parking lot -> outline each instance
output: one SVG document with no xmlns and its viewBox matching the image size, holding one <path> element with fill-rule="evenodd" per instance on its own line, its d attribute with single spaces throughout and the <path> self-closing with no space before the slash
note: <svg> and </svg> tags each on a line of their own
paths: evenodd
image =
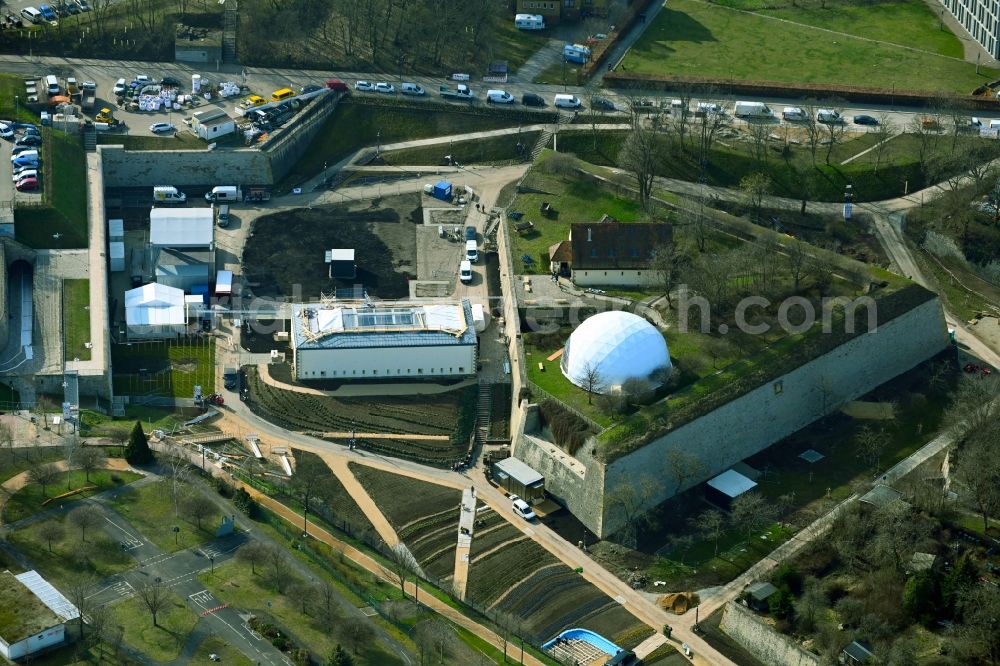
<svg viewBox="0 0 1000 666">
<path fill-rule="evenodd" d="M 12 151 L 16 149 L 15 142 L 26 134 L 24 129 L 16 129 L 15 136 L 4 138 L 1 144 L 7 148 L 3 153 L 3 165 L 0 170 L 0 201 L 16 201 L 30 204 L 41 200 L 42 184 L 41 172 L 42 168 L 40 159 L 36 169 L 31 169 L 37 173 L 36 179 L 37 189 L 30 191 L 18 191 L 15 187 L 12 177 L 15 166 L 11 160 Z M 27 146 L 20 149 L 36 151 L 42 156 L 42 146 Z M 10 127 L 14 125 L 4 125 Z"/>
</svg>

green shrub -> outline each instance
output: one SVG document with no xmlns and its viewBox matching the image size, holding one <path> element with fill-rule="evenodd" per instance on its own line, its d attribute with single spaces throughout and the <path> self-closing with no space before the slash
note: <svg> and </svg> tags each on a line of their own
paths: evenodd
<svg viewBox="0 0 1000 666">
<path fill-rule="evenodd" d="M 539 405 L 542 418 L 551 431 L 556 444 L 571 454 L 575 454 L 584 443 L 591 432 L 589 425 L 582 419 L 571 412 L 558 402 L 550 399 L 543 402 Z"/>
</svg>

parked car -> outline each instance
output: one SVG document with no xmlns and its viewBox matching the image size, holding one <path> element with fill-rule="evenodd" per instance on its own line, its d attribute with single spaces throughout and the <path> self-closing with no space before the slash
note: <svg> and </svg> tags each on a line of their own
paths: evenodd
<svg viewBox="0 0 1000 666">
<path fill-rule="evenodd" d="M 167 133 L 175 131 L 175 126 L 170 123 L 164 122 L 159 122 L 151 124 L 150 129 L 151 132 L 159 134 L 160 133 Z"/>
<path fill-rule="evenodd" d="M 355 90 L 359 91 L 374 92 L 375 90 L 375 84 L 368 81 L 360 80 L 355 83 Z"/>
<path fill-rule="evenodd" d="M 310 84 L 303 86 L 300 90 L 300 94 L 304 94 L 311 93 L 321 90 L 322 88 L 321 86 L 314 84 Z"/>
<path fill-rule="evenodd" d="M 375 91 L 380 93 L 395 94 L 395 87 L 391 83 L 385 82 L 377 82 L 375 85 Z"/>
<path fill-rule="evenodd" d="M 18 166 L 14 165 L 12 168 L 13 175 L 16 176 L 28 170 L 37 168 L 33 166 Z"/>
<path fill-rule="evenodd" d="M 74 2 L 72 0 L 68 0 L 64 6 L 70 15 L 76 15 L 82 12 L 81 8 Z"/>
<path fill-rule="evenodd" d="M 808 119 L 808 115 L 801 107 L 784 107 L 782 114 L 782 119 L 789 121 L 802 121 Z"/>
<path fill-rule="evenodd" d="M 466 241 L 471 240 L 476 240 L 477 236 L 477 232 L 474 226 L 469 225 L 465 227 L 465 237 Z"/>
<path fill-rule="evenodd" d="M 143 86 L 151 83 L 151 80 L 149 76 L 144 74 L 139 74 L 134 79 L 135 83 L 139 85 L 139 86 Z"/>
<path fill-rule="evenodd" d="M 124 94 L 128 87 L 125 78 L 119 78 L 116 82 L 113 88 L 113 94 L 120 96 Z"/>
<path fill-rule="evenodd" d="M 39 184 L 37 179 L 33 178 L 29 178 L 22 181 L 18 181 L 15 185 L 16 190 L 23 192 L 28 191 L 35 191 L 39 189 Z"/>
<path fill-rule="evenodd" d="M 515 495 L 511 495 L 512 503 L 512 508 L 515 514 L 527 521 L 533 521 L 536 517 L 536 516 L 529 504 Z"/>
<path fill-rule="evenodd" d="M 169 76 L 161 78 L 161 85 L 164 86 L 176 87 L 180 87 L 184 84 L 180 80 L 174 77 Z"/>
<path fill-rule="evenodd" d="M 12 146 L 11 155 L 16 157 L 24 153 L 33 151 L 37 154 L 36 146 L 24 145 L 16 145 Z"/>
<path fill-rule="evenodd" d="M 58 17 L 56 13 L 49 4 L 41 4 L 38 9 L 44 19 L 48 21 L 56 21 Z"/>
<path fill-rule="evenodd" d="M 42 140 L 40 136 L 32 134 L 28 134 L 18 138 L 15 142 L 15 146 L 23 146 L 36 147 L 42 145 Z"/>
<path fill-rule="evenodd" d="M 74 0 L 78 7 L 83 11 L 91 11 L 91 8 L 87 1 L 88 0 Z"/>
<path fill-rule="evenodd" d="M 616 105 L 610 99 L 596 95 L 592 100 L 592 108 L 604 111 L 616 111 L 617 109 Z"/>
<path fill-rule="evenodd" d="M 529 106 L 541 107 L 545 106 L 545 102 L 544 98 L 537 94 L 533 93 L 524 93 L 522 96 L 522 105 Z"/>
<path fill-rule="evenodd" d="M 4 124 L 0 124 L 0 137 L 7 139 L 12 139 L 15 135 L 14 130 L 12 126 Z"/>
<path fill-rule="evenodd" d="M 12 176 L 12 182 L 16 182 L 28 177 L 32 177 L 37 178 L 38 174 L 37 168 L 24 168 L 23 170 L 19 170 L 14 172 Z"/>
<path fill-rule="evenodd" d="M 18 155 L 20 156 L 14 156 L 12 164 L 17 167 L 26 166 L 36 167 L 40 164 L 37 156 Z"/>
<path fill-rule="evenodd" d="M 421 86 L 415 83 L 403 83 L 401 86 L 401 93 L 405 95 L 418 96 L 423 96 L 427 93 Z"/>
<path fill-rule="evenodd" d="M 853 118 L 853 123 L 858 125 L 871 126 L 879 126 L 879 121 L 872 116 L 868 115 L 855 115 Z"/>
</svg>

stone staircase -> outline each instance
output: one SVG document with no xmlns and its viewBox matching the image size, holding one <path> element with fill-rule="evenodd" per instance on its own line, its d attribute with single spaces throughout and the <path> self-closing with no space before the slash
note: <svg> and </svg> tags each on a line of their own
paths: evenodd
<svg viewBox="0 0 1000 666">
<path fill-rule="evenodd" d="M 95 127 L 92 125 L 85 126 L 83 130 L 83 144 L 86 152 L 96 152 L 97 140 L 97 132 Z"/>
<path fill-rule="evenodd" d="M 227 0 L 224 15 L 222 46 L 222 58 L 224 63 L 231 63 L 236 62 L 237 58 L 236 51 L 236 44 L 238 25 L 238 13 L 237 0 Z"/>
<path fill-rule="evenodd" d="M 491 384 L 480 383 L 477 407 L 477 414 L 475 434 L 475 439 L 477 446 L 483 445 L 489 436 L 493 409 L 493 388 Z"/>
</svg>

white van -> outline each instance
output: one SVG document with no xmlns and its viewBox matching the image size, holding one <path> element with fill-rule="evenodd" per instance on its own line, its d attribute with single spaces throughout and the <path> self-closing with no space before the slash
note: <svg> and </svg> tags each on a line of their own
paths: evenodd
<svg viewBox="0 0 1000 666">
<path fill-rule="evenodd" d="M 45 79 L 48 95 L 58 95 L 60 92 L 60 87 L 58 79 L 55 75 L 47 75 Z"/>
<path fill-rule="evenodd" d="M 760 102 L 744 101 L 737 101 L 734 106 L 734 116 L 741 119 L 758 118 L 771 118 L 773 114 L 772 110 L 765 104 Z"/>
<path fill-rule="evenodd" d="M 44 23 L 44 18 L 39 10 L 32 5 L 21 10 L 21 16 L 31 23 L 36 24 Z"/>
<path fill-rule="evenodd" d="M 401 83 L 400 90 L 403 95 L 422 96 L 426 94 L 425 90 L 419 85 L 415 83 Z"/>
<path fill-rule="evenodd" d="M 509 104 L 514 102 L 515 100 L 513 96 L 504 90 L 492 89 L 494 90 L 488 90 L 486 94 L 486 99 L 487 103 L 494 103 Z"/>
<path fill-rule="evenodd" d="M 476 240 L 467 240 L 466 243 L 466 259 L 473 263 L 478 261 L 478 249 Z"/>
<path fill-rule="evenodd" d="M 463 260 L 460 264 L 460 270 L 459 275 L 460 279 L 463 283 L 467 283 L 471 282 L 473 273 L 471 263 L 469 260 Z"/>
<path fill-rule="evenodd" d="M 545 25 L 544 16 L 540 15 L 524 14 L 515 14 L 515 27 L 522 30 L 541 30 L 545 29 Z"/>
<path fill-rule="evenodd" d="M 800 107 L 784 107 L 782 113 L 782 119 L 789 121 L 803 121 L 808 119 L 808 114 Z"/>
<path fill-rule="evenodd" d="M 204 196 L 207 202 L 235 202 L 240 200 L 241 196 L 240 189 L 236 186 L 217 186 Z"/>
<path fill-rule="evenodd" d="M 837 124 L 842 122 L 841 114 L 838 111 L 830 109 L 820 109 L 817 111 L 816 118 L 817 122 L 828 124 Z"/>
<path fill-rule="evenodd" d="M 569 94 L 557 94 L 554 98 L 554 104 L 556 107 L 569 108 L 578 108 L 582 105 L 580 101 L 576 96 Z"/>
</svg>

